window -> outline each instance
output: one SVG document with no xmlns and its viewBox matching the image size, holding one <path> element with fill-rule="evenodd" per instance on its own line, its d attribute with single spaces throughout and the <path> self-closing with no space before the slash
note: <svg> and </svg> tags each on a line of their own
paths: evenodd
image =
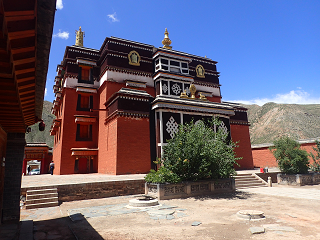
<svg viewBox="0 0 320 240">
<path fill-rule="evenodd" d="M 92 125 L 82 124 L 77 124 L 77 130 L 76 137 L 76 141 L 92 141 Z"/>
<path fill-rule="evenodd" d="M 78 94 L 77 109 L 77 111 L 91 111 L 89 110 L 93 108 L 93 96 L 88 95 L 84 94 Z"/>
<path fill-rule="evenodd" d="M 175 60 L 171 60 L 163 58 L 158 58 L 160 59 L 156 59 L 155 64 L 155 71 L 162 70 L 168 71 L 176 73 L 189 74 L 188 63 L 184 62 L 177 61 Z"/>
<path fill-rule="evenodd" d="M 89 75 L 90 69 L 88 68 L 82 67 L 81 76 L 81 80 L 88 81 L 89 81 Z"/>
<path fill-rule="evenodd" d="M 93 80 L 92 71 L 93 71 L 92 67 L 86 66 L 81 65 L 80 67 L 79 65 L 78 82 L 78 83 L 82 83 L 93 84 Z"/>
<path fill-rule="evenodd" d="M 161 95 L 180 96 L 182 92 L 184 92 L 185 91 L 188 97 L 192 96 L 190 94 L 189 86 L 190 88 L 190 83 L 184 83 L 176 81 L 170 81 L 172 80 L 166 81 L 167 80 L 162 80 L 160 81 L 161 87 Z"/>
</svg>

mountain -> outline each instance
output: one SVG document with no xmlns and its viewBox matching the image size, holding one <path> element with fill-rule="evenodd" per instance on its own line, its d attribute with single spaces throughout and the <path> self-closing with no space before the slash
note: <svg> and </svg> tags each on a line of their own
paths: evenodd
<svg viewBox="0 0 320 240">
<path fill-rule="evenodd" d="M 55 115 L 51 114 L 52 103 L 48 101 L 44 101 L 43 106 L 42 119 L 43 119 L 46 126 L 44 131 L 39 131 L 39 123 L 37 123 L 31 126 L 31 132 L 26 134 L 26 142 L 28 143 L 41 142 L 46 142 L 49 147 L 53 147 L 54 140 L 54 136 L 50 136 L 50 130 L 52 123 L 53 119 L 55 119 Z"/>
<path fill-rule="evenodd" d="M 320 137 L 320 104 L 301 105 L 295 104 L 275 104 L 277 103 L 267 103 L 262 106 L 254 105 L 242 105 L 248 109 L 248 116 L 250 124 L 250 135 L 252 144 L 271 143 L 276 139 L 282 136 L 289 136 L 297 140 Z"/>
</svg>

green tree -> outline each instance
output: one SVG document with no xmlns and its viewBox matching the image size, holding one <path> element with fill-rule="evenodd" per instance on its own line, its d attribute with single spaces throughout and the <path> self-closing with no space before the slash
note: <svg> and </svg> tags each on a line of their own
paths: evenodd
<svg viewBox="0 0 320 240">
<path fill-rule="evenodd" d="M 316 155 L 314 155 L 311 151 L 310 153 L 311 159 L 312 157 L 313 162 L 311 166 L 311 170 L 316 172 L 320 172 L 320 142 L 316 140 L 315 143 L 316 143 L 316 147 L 313 147 L 314 152 L 315 150 Z"/>
<path fill-rule="evenodd" d="M 269 148 L 273 154 L 276 159 L 281 172 L 288 174 L 308 173 L 309 164 L 308 153 L 304 150 L 300 149 L 300 144 L 296 141 L 288 137 L 281 137 L 281 138 L 273 142 L 274 146 Z"/>
<path fill-rule="evenodd" d="M 195 124 L 193 122 L 178 126 L 180 127 L 174 138 L 168 141 L 168 143 L 164 148 L 164 152 L 162 162 L 163 168 L 168 169 L 167 174 L 163 176 L 168 178 L 168 174 L 176 181 L 195 181 L 203 179 L 213 179 L 228 178 L 236 174 L 234 166 L 239 158 L 236 159 L 234 149 L 237 145 L 231 141 L 227 142 L 228 134 L 220 128 L 221 122 L 217 119 L 212 119 L 205 124 L 202 120 Z M 146 179 L 150 180 L 147 175 Z M 156 173 L 150 173 L 151 175 Z"/>
</svg>

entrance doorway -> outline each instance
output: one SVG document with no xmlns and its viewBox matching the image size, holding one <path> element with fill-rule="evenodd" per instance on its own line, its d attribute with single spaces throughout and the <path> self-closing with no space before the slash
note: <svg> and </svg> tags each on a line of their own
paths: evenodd
<svg viewBox="0 0 320 240">
<path fill-rule="evenodd" d="M 31 161 L 27 161 L 26 167 L 26 171 L 27 175 L 36 175 L 40 174 L 41 165 L 41 161 L 35 160 L 29 160 Z"/>
<path fill-rule="evenodd" d="M 89 172 L 87 170 L 87 165 L 88 159 L 85 157 L 81 158 L 79 158 L 79 173 L 81 174 Z"/>
</svg>

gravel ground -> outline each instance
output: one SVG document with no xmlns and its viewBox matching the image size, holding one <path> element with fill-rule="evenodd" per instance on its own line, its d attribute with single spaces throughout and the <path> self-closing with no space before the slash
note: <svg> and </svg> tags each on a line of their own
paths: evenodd
<svg viewBox="0 0 320 240">
<path fill-rule="evenodd" d="M 21 220 L 28 219 L 34 220 L 34 240 L 49 239 L 137 239 L 232 239 L 313 239 L 320 239 L 320 200 L 299 198 L 294 196 L 281 196 L 271 195 L 261 190 L 257 193 L 246 191 L 238 191 L 233 194 L 226 194 L 203 197 L 160 201 L 161 207 L 133 210 L 126 207 L 130 199 L 136 198 L 134 196 L 116 197 L 100 199 L 65 202 L 58 207 L 30 210 L 21 209 Z M 241 210 L 254 210 L 264 212 L 265 218 L 257 220 L 248 220 L 239 218 L 236 213 Z M 296 188 L 296 196 L 300 196 L 299 189 L 309 189 L 320 194 L 320 185 Z M 264 229 L 264 233 L 252 234 L 250 230 Z M 287 189 L 282 187 L 276 187 L 280 189 Z M 71 220 L 70 215 L 74 221 Z"/>
</svg>

